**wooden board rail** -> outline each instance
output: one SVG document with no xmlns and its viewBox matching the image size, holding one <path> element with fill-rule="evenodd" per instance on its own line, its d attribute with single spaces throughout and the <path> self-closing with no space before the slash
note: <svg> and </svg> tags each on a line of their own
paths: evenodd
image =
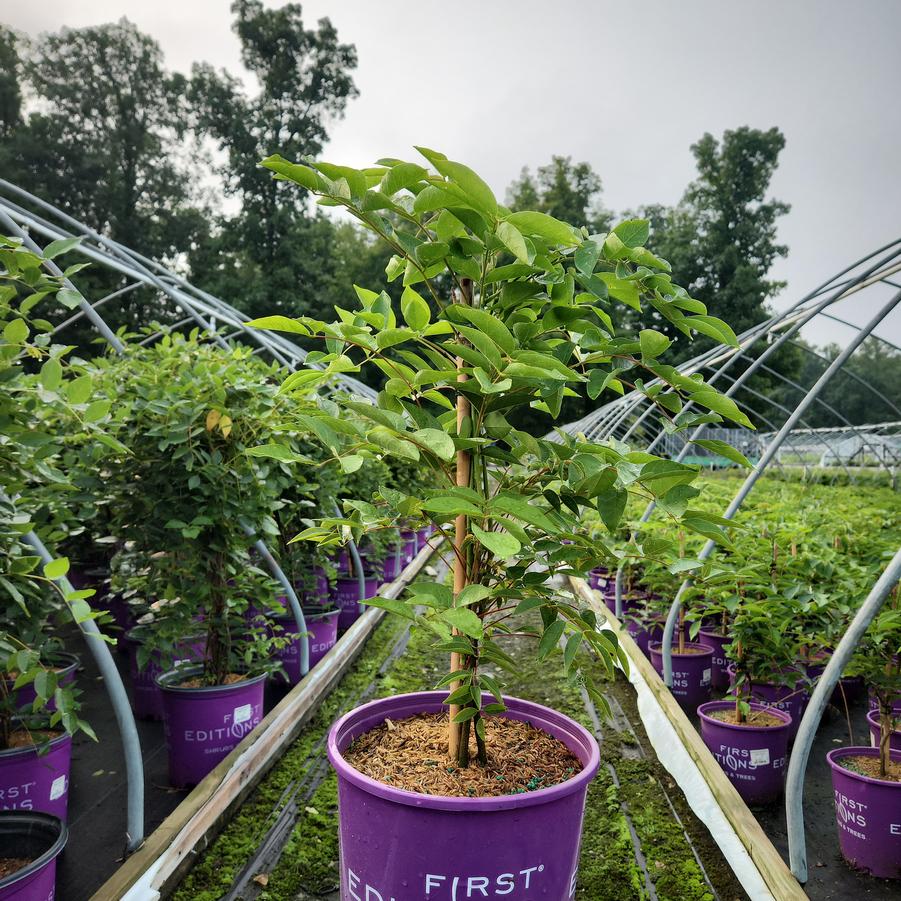
<svg viewBox="0 0 901 901">
<path fill-rule="evenodd" d="M 754 816 L 706 746 L 697 731 L 650 662 L 641 651 L 628 632 L 584 580 L 570 577 L 570 583 L 574 592 L 596 612 L 616 634 L 620 644 L 648 687 L 708 785 L 716 801 L 744 847 L 776 901 L 807 901 L 808 897 Z"/>
</svg>

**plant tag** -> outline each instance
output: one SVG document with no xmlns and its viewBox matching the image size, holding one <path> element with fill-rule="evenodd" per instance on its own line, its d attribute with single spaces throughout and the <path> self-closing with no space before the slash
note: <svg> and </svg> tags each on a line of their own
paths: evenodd
<svg viewBox="0 0 901 901">
<path fill-rule="evenodd" d="M 750 752 L 750 762 L 753 767 L 770 765 L 770 756 L 769 749 L 763 748 L 765 749 L 752 749 Z"/>
<path fill-rule="evenodd" d="M 706 684 L 711 681 L 711 669 L 709 668 L 703 669 L 701 683 Z"/>
<path fill-rule="evenodd" d="M 234 709 L 233 718 L 233 723 L 237 725 L 250 720 L 252 713 L 252 704 L 247 704 Z"/>
<path fill-rule="evenodd" d="M 52 801 L 56 800 L 63 796 L 66 792 L 67 786 L 67 778 L 64 774 L 52 780 L 50 791 L 49 800 Z"/>
</svg>

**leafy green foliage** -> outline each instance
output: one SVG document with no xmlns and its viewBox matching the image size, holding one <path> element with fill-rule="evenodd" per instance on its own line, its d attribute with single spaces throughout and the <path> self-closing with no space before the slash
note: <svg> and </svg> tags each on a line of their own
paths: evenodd
<svg viewBox="0 0 901 901">
<path fill-rule="evenodd" d="M 614 552 L 603 539 L 591 540 L 579 529 L 583 509 L 601 507 L 613 529 L 628 493 L 657 498 L 697 477 L 698 470 L 612 444 L 594 444 L 562 434 L 557 442 L 539 439 L 515 428 L 509 417 L 519 409 L 537 408 L 556 418 L 564 397 L 585 390 L 596 373 L 644 391 L 673 429 L 681 428 L 660 398 L 690 399 L 711 412 L 749 425 L 738 409 L 700 379 L 688 379 L 658 362 L 669 340 L 618 334 L 611 323 L 620 306 L 649 306 L 687 337 L 701 324 L 730 336 L 729 326 L 694 311 L 695 303 L 671 278 L 668 264 L 643 247 L 648 225 L 634 220 L 598 239 L 542 211 L 510 211 L 498 204 L 487 184 L 468 167 L 424 147 L 419 150 L 436 171 L 391 159 L 363 171 L 311 160 L 302 165 L 274 155 L 262 163 L 281 181 L 295 181 L 328 205 L 340 206 L 393 248 L 387 279 L 403 284 L 400 316 L 385 291 L 357 289 L 358 305 L 339 309 L 335 323 L 302 316 L 285 329 L 319 341 L 324 348 L 308 358 L 322 368 L 303 383 L 304 391 L 340 372 L 381 371 L 388 379 L 374 406 L 342 395 L 305 417 L 316 421 L 319 438 L 337 458 L 387 457 L 415 462 L 431 471 L 432 485 L 419 492 L 382 491 L 374 505 L 353 504 L 347 518 L 306 533 L 312 539 L 331 542 L 348 523 L 358 537 L 375 525 L 393 526 L 402 518 L 434 523 L 447 537 L 451 519 L 466 517 L 465 541 L 454 550 L 465 572 L 465 584 L 480 586 L 479 594 L 450 595 L 444 586 L 414 586 L 407 599 L 413 617 L 441 637 L 440 649 L 461 655 L 468 697 L 452 692 L 462 707 L 455 721 L 472 723 L 479 737 L 484 681 L 480 661 L 516 667 L 495 641 L 513 610 L 527 604 L 542 611 L 539 656 L 555 654 L 558 640 L 567 639 L 566 667 L 572 666 L 576 647 L 586 640 L 610 667 L 620 651 L 595 629 L 594 616 L 552 586 L 554 575 L 583 571 Z M 468 484 L 456 484 L 460 460 L 471 462 Z M 261 327 L 285 327 L 268 319 L 255 323 Z"/>
</svg>

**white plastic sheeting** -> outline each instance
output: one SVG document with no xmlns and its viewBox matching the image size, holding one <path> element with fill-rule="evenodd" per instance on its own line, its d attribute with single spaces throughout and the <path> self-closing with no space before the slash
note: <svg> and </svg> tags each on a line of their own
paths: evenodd
<svg viewBox="0 0 901 901">
<path fill-rule="evenodd" d="M 705 824 L 733 871 L 752 901 L 776 901 L 759 870 L 716 800 L 706 781 L 652 692 L 636 666 L 630 666 L 630 672 L 625 674 L 636 691 L 638 712 L 652 746 L 660 762 L 678 784 L 694 814 Z M 607 625 L 600 626 L 612 632 Z"/>
</svg>

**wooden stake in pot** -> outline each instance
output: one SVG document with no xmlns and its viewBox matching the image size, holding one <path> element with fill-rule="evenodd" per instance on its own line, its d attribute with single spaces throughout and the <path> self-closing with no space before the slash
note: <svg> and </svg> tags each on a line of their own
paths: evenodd
<svg viewBox="0 0 901 901">
<path fill-rule="evenodd" d="M 454 554 L 454 573 L 453 590 L 455 599 L 467 584 L 466 560 L 464 552 L 464 545 L 468 529 L 466 516 L 462 514 L 457 516 L 455 523 Z M 465 730 L 468 746 L 468 729 L 464 730 L 464 724 L 454 722 L 454 718 L 461 710 L 460 705 L 450 705 L 449 716 L 449 739 L 448 748 L 450 757 L 455 760 L 460 760 Z M 468 451 L 458 450 L 456 456 L 456 486 L 461 487 L 468 487 L 470 483 L 471 467 L 471 457 Z M 457 426 L 458 434 L 462 433 L 465 423 L 471 412 L 469 400 L 462 392 L 458 392 L 456 400 Z M 461 303 L 468 305 L 471 301 L 471 280 L 461 279 Z M 451 673 L 464 669 L 464 659 L 459 653 L 452 652 L 450 664 Z M 467 376 L 461 371 L 458 375 L 458 382 L 466 381 Z M 463 360 L 458 357 L 456 362 L 458 371 L 463 368 Z M 453 682 L 450 687 L 453 692 L 461 686 L 459 682 Z"/>
</svg>

